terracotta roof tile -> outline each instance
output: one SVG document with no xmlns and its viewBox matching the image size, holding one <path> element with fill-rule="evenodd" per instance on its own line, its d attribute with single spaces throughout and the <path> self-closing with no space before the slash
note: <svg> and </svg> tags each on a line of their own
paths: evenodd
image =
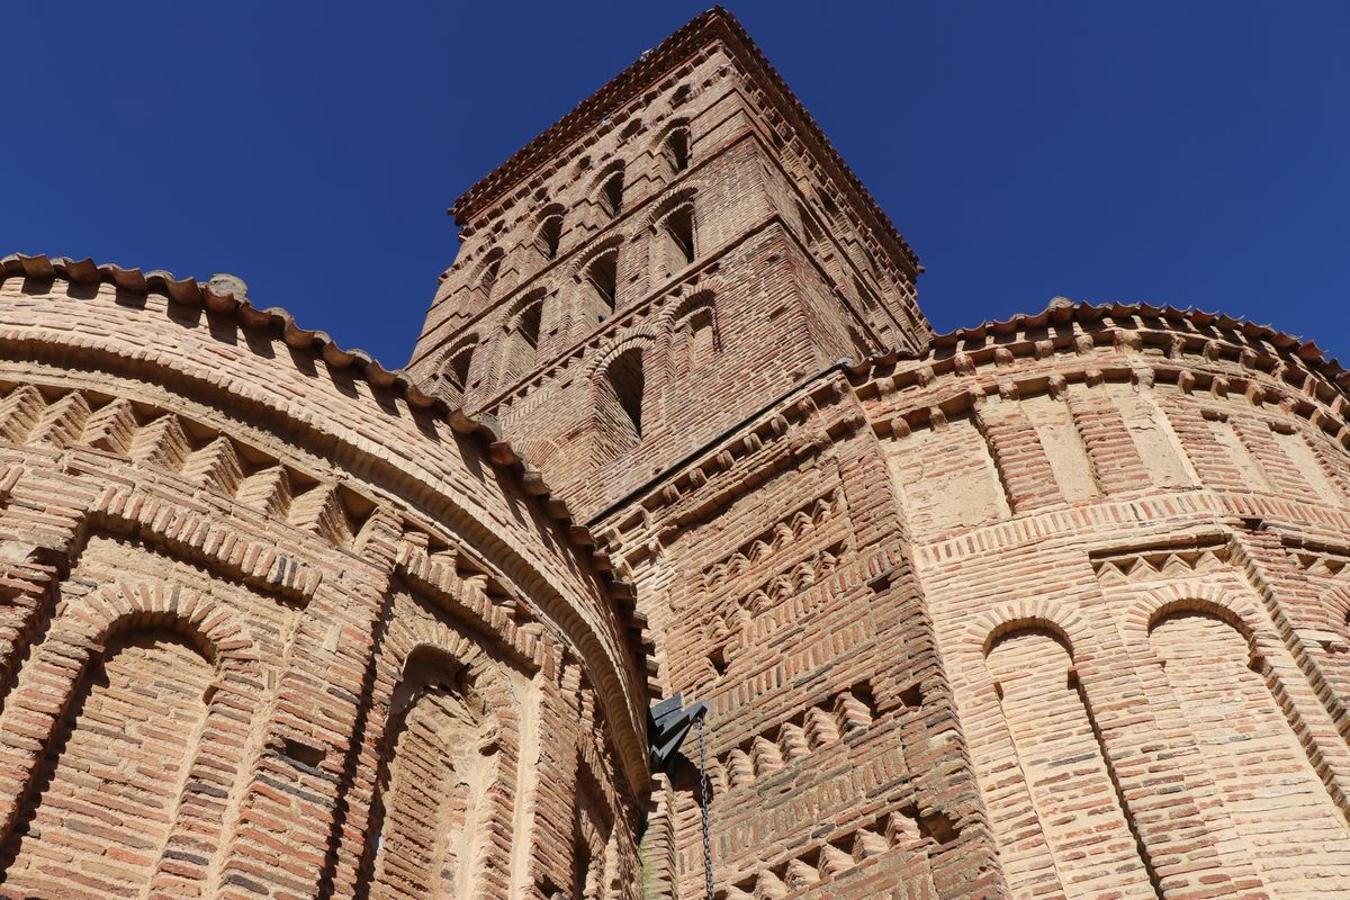
<svg viewBox="0 0 1350 900">
<path fill-rule="evenodd" d="M 875 356 L 850 368 L 857 375 L 876 366 L 893 364 L 898 358 L 915 359 L 941 349 L 950 349 L 967 340 L 982 340 L 991 335 L 1008 335 L 1023 330 L 1073 322 L 1091 324 L 1107 317 L 1143 316 L 1162 319 L 1172 324 L 1189 323 L 1202 328 L 1210 327 L 1235 332 L 1250 340 L 1265 342 L 1277 349 L 1296 357 L 1311 371 L 1326 379 L 1350 396 L 1350 373 L 1334 358 L 1328 356 L 1316 343 L 1263 324 L 1221 313 L 1142 302 L 1129 303 L 1111 302 L 1101 304 L 1055 301 L 1040 312 L 1033 314 L 1019 313 L 1006 320 L 992 320 L 933 336 L 926 353 L 897 355 L 894 350 Z"/>
</svg>

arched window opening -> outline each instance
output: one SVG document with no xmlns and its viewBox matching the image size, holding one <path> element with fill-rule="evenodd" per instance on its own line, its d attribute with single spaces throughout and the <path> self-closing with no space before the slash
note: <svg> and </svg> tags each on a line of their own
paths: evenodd
<svg viewBox="0 0 1350 900">
<path fill-rule="evenodd" d="M 1217 609 L 1181 609 L 1162 614 L 1150 629 L 1149 642 L 1182 718 L 1178 720 L 1192 735 L 1217 788 L 1217 799 L 1244 840 L 1234 855 L 1252 862 L 1274 897 L 1323 877 L 1327 871 L 1350 871 L 1350 838 L 1343 818 L 1311 756 L 1316 746 L 1305 744 L 1279 698 L 1281 674 L 1297 670 L 1292 663 L 1265 659 L 1255 651 L 1254 642 Z M 1320 848 L 1316 859 L 1305 854 L 1305 848 L 1315 843 Z"/>
<path fill-rule="evenodd" d="M 823 232 L 814 218 L 805 208 L 802 204 L 798 203 L 797 208 L 798 217 L 801 224 L 804 239 L 809 249 L 817 250 L 823 239 Z"/>
<path fill-rule="evenodd" d="M 713 299 L 707 295 L 691 299 L 676 312 L 672 329 L 671 354 L 676 371 L 696 371 L 708 363 L 720 348 L 720 337 L 717 330 L 716 313 Z"/>
<path fill-rule="evenodd" d="M 538 352 L 544 303 L 543 298 L 539 297 L 526 305 L 518 315 L 513 325 L 511 340 L 511 348 L 507 374 L 508 379 L 523 377 L 536 367 L 538 360 Z"/>
<path fill-rule="evenodd" d="M 1073 828 L 1047 829 L 1045 837 L 1067 883 L 1081 886 L 1081 896 L 1094 896 L 1118 887 L 1132 895 L 1151 896 L 1149 862 L 1134 837 L 1129 812 L 1123 805 L 1095 727 L 1091 707 L 1076 678 L 1071 648 L 1061 634 L 1043 625 L 1027 622 L 994 639 L 986 657 L 986 665 L 1018 765 L 1014 770 L 1032 774 L 1007 795 L 994 818 L 996 828 L 1016 830 L 1033 810 L 1044 820 L 1073 824 Z M 1091 834 L 1103 838 L 1097 854 L 1079 854 L 1074 839 L 1077 834 Z"/>
<path fill-rule="evenodd" d="M 686 170 L 690 162 L 690 138 L 689 129 L 685 126 L 679 126 L 670 131 L 663 144 L 663 156 L 672 174 L 677 174 Z"/>
<path fill-rule="evenodd" d="M 643 122 L 639 119 L 633 119 L 625 126 L 620 135 L 621 141 L 627 141 L 638 135 L 643 129 Z"/>
<path fill-rule="evenodd" d="M 595 452 L 597 462 L 605 462 L 631 449 L 640 442 L 643 432 L 643 395 L 645 387 L 643 359 L 643 347 L 632 347 L 617 355 L 595 381 Z"/>
<path fill-rule="evenodd" d="M 562 214 L 554 214 L 546 217 L 542 220 L 536 235 L 536 245 L 545 260 L 552 260 L 556 258 L 559 248 L 562 234 L 563 218 Z"/>
<path fill-rule="evenodd" d="M 817 194 L 820 200 L 823 209 L 830 219 L 837 223 L 841 214 L 841 210 L 831 195 L 827 193 L 818 191 Z"/>
<path fill-rule="evenodd" d="M 854 291 L 857 299 L 865 309 L 872 311 L 876 311 L 878 307 L 878 303 L 877 299 L 870 289 L 858 277 L 853 278 Z"/>
<path fill-rule="evenodd" d="M 403 679 L 393 697 L 391 720 L 394 724 L 376 800 L 370 896 L 382 895 L 391 890 L 401 895 L 460 897 L 472 896 L 481 876 L 481 844 L 493 787 L 499 776 L 496 721 L 464 670 L 456 670 L 450 662 L 432 653 L 410 657 Z"/>
<path fill-rule="evenodd" d="M 598 256 L 585 269 L 584 280 L 591 288 L 598 302 L 597 309 L 597 321 L 601 321 L 617 307 L 617 270 L 618 250 L 616 248 Z"/>
<path fill-rule="evenodd" d="M 499 277 L 504 256 L 504 252 L 499 249 L 493 249 L 485 258 L 480 268 L 474 290 L 478 297 L 479 302 L 486 303 L 491 299 L 493 289 Z"/>
<path fill-rule="evenodd" d="M 73 693 L 39 763 L 33 796 L 25 802 L 2 853 L 10 862 L 4 873 L 6 896 L 62 897 L 96 871 L 101 882 L 97 895 L 140 896 L 149 888 L 160 856 L 171 838 L 177 806 L 192 763 L 198 733 L 206 721 L 215 669 L 195 645 L 173 631 L 154 629 L 117 635 L 73 687 Z"/>
<path fill-rule="evenodd" d="M 640 349 L 632 349 L 622 354 L 614 360 L 607 372 L 607 378 L 621 408 L 629 420 L 635 438 L 640 439 L 642 435 L 642 403 L 644 388 L 644 377 L 642 353 Z"/>
<path fill-rule="evenodd" d="M 602 182 L 597 199 L 602 212 L 609 218 L 615 218 L 623 212 L 624 192 L 624 170 L 620 168 L 612 173 Z"/>
<path fill-rule="evenodd" d="M 718 349 L 714 313 L 712 307 L 706 307 L 695 312 L 686 319 L 685 324 L 689 368 L 697 371 L 709 362 Z"/>
<path fill-rule="evenodd" d="M 462 396 L 469 386 L 469 380 L 473 359 L 477 346 L 477 340 L 471 340 L 455 350 L 450 354 L 443 370 L 442 376 L 449 389 Z"/>
<path fill-rule="evenodd" d="M 538 348 L 543 305 L 542 299 L 527 307 L 520 315 L 516 327 L 517 333 L 532 352 Z"/>
<path fill-rule="evenodd" d="M 695 236 L 692 204 L 685 204 L 669 214 L 662 222 L 661 231 L 664 237 L 666 274 L 674 274 L 691 264 L 695 258 Z"/>
</svg>

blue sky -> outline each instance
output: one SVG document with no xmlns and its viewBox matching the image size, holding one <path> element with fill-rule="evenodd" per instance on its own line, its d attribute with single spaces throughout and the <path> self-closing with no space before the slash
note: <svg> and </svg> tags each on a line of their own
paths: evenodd
<svg viewBox="0 0 1350 900">
<path fill-rule="evenodd" d="M 1089 300 L 1139 300 L 1225 310 L 1312 338 L 1350 365 L 1350 6 L 1330 0 L 1290 2 L 780 2 L 729 3 L 918 252 L 928 271 L 920 281 L 920 302 L 939 330 L 1041 308 L 1055 294 Z M 235 1 L 227 4 L 137 3 L 14 4 L 8 11 L 0 73 L 9 112 L 1 149 L 0 252 L 44 252 L 197 275 L 229 270 L 248 281 L 255 304 L 287 306 L 305 326 L 329 330 L 343 345 L 364 347 L 392 367 L 406 361 L 440 271 L 452 260 L 457 239 L 446 210 L 458 193 L 700 9 L 703 3 L 332 3 Z"/>
</svg>

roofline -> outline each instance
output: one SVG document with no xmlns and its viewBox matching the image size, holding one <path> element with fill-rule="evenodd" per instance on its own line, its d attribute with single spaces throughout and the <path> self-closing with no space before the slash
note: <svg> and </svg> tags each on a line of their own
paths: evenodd
<svg viewBox="0 0 1350 900">
<path fill-rule="evenodd" d="M 789 118 L 796 118 L 800 135 L 814 145 L 824 163 L 835 168 L 845 188 L 853 192 L 859 208 L 874 219 L 879 238 L 892 240 L 900 256 L 916 274 L 924 271 L 915 252 L 867 188 L 839 154 L 822 129 L 739 22 L 730 12 L 718 5 L 694 17 L 655 48 L 647 52 L 460 195 L 449 210 L 461 227 L 488 205 L 499 200 L 561 147 L 569 144 L 635 96 L 679 62 L 689 58 L 695 50 L 720 37 L 761 71 L 763 82 L 786 102 Z"/>
<path fill-rule="evenodd" d="M 894 366 L 897 362 L 932 360 L 941 352 L 957 352 L 965 341 L 981 342 L 1022 331 L 1076 322 L 1088 326 L 1099 326 L 1104 319 L 1134 317 L 1162 320 L 1172 327 L 1182 323 L 1239 334 L 1247 339 L 1266 342 L 1278 351 L 1295 359 L 1310 373 L 1320 378 L 1350 399 L 1350 372 L 1314 342 L 1280 330 L 1272 326 L 1221 313 L 1142 302 L 1107 302 L 1099 304 L 1055 298 L 1042 312 L 1033 314 L 1019 313 L 1006 320 L 988 320 L 974 327 L 962 327 L 948 332 L 935 334 L 919 354 L 893 350 L 875 355 L 850 367 L 853 378 L 869 379 L 875 370 Z"/>
</svg>

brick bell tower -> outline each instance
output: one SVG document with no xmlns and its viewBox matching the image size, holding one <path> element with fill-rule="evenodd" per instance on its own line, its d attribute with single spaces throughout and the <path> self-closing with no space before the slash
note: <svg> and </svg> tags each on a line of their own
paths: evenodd
<svg viewBox="0 0 1350 900">
<path fill-rule="evenodd" d="M 492 416 L 596 545 L 598 554 L 635 593 L 633 627 L 652 649 L 647 661 L 651 693 L 705 701 L 713 882 L 718 900 L 778 897 L 809 883 L 838 897 L 996 896 L 998 876 L 970 770 L 959 744 L 951 693 L 912 567 L 884 453 L 850 386 L 852 359 L 925 352 L 933 333 L 915 301 L 918 258 L 733 17 L 716 8 L 695 18 L 470 189 L 452 208 L 463 235 L 459 257 L 444 276 L 409 365 L 424 388 L 478 416 Z M 704 896 L 704 849 L 694 740 L 682 760 L 654 780 L 641 841 L 644 896 L 656 900 Z"/>
<path fill-rule="evenodd" d="M 845 358 L 858 359 L 890 346 L 909 351 L 924 346 L 932 332 L 915 301 L 917 257 L 734 18 L 722 9 L 702 14 L 640 59 L 465 193 L 451 209 L 461 230 L 461 248 L 435 296 L 409 366 L 425 386 L 470 412 L 494 415 L 510 439 L 582 517 L 593 517 L 809 377 Z"/>
</svg>

